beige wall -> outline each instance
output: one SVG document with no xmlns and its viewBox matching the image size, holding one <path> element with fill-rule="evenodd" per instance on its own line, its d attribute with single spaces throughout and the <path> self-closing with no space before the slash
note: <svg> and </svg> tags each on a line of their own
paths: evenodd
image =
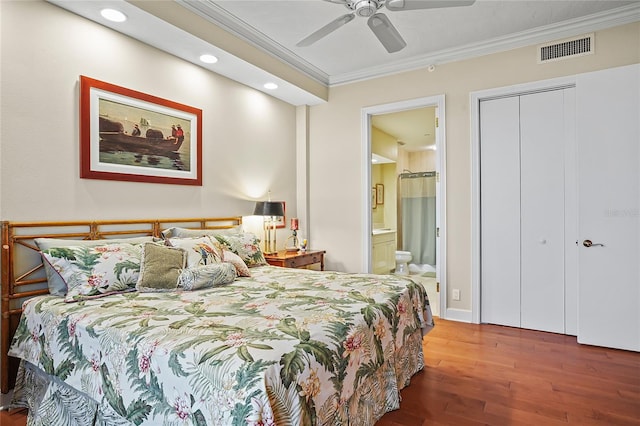
<svg viewBox="0 0 640 426">
<path fill-rule="evenodd" d="M 310 108 L 310 211 L 312 231 L 315 236 L 314 244 L 327 250 L 328 268 L 359 272 L 363 264 L 363 176 L 365 176 L 361 143 L 361 112 L 363 108 L 399 101 L 442 94 L 446 97 L 446 130 L 447 270 L 448 288 L 460 288 L 461 301 L 449 301 L 450 308 L 470 310 L 471 306 L 471 158 L 469 101 L 470 92 L 575 74 L 640 62 L 640 22 L 596 32 L 596 54 L 542 65 L 536 64 L 536 47 L 532 46 L 458 62 L 439 65 L 433 73 L 422 69 L 386 77 L 331 88 L 328 103 Z M 334 169 L 339 173 L 326 173 Z"/>
<path fill-rule="evenodd" d="M 54 220 L 245 215 L 252 214 L 255 199 L 263 199 L 270 188 L 274 199 L 287 201 L 288 216 L 296 213 L 295 144 L 296 118 L 295 107 L 182 60 L 42 1 L 14 2 L 5 0 L 1 3 L 1 55 L 0 216 L 3 220 Z M 79 179 L 78 103 L 80 74 L 202 109 L 203 113 L 203 185 L 199 187 Z M 284 243 L 284 235 L 278 239 Z"/>
</svg>

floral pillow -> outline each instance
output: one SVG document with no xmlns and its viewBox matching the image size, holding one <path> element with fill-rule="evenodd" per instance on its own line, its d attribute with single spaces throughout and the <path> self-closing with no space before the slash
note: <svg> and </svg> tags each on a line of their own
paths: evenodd
<svg viewBox="0 0 640 426">
<path fill-rule="evenodd" d="M 249 267 L 259 266 L 267 264 L 259 245 L 260 241 L 253 233 L 242 233 L 241 234 L 225 235 L 217 235 L 214 237 L 230 251 L 238 255 L 245 263 Z"/>
<path fill-rule="evenodd" d="M 228 250 L 223 250 L 223 257 L 222 261 L 227 262 L 233 264 L 236 270 L 238 276 L 247 277 L 251 276 L 249 269 L 245 262 L 236 254 Z"/>
<path fill-rule="evenodd" d="M 247 265 L 243 259 L 235 253 L 229 250 L 227 246 L 210 236 L 206 236 L 198 238 L 172 238 L 165 240 L 166 244 L 172 247 L 181 248 L 187 252 L 187 259 L 186 268 L 192 268 L 224 262 L 232 263 L 235 268 L 237 275 L 247 277 L 251 276 Z"/>
<path fill-rule="evenodd" d="M 142 254 L 142 245 L 122 243 L 97 246 L 76 246 L 54 247 L 41 251 L 44 259 L 66 284 L 67 290 L 65 301 L 70 302 L 106 296 L 115 293 L 134 291 L 139 277 L 140 267 L 140 261 Z"/>
<path fill-rule="evenodd" d="M 187 267 L 194 267 L 212 264 L 221 262 L 222 252 L 220 248 L 220 244 L 214 239 L 208 236 L 197 238 L 172 238 L 165 240 L 166 244 L 172 247 L 179 247 L 185 249 L 187 253 Z"/>
<path fill-rule="evenodd" d="M 100 246 L 104 245 L 125 243 L 130 244 L 139 244 L 154 241 L 154 237 L 150 236 L 144 236 L 142 237 L 116 238 L 112 239 L 88 240 L 54 239 L 56 238 L 36 238 L 34 241 L 41 252 L 42 251 L 53 248 L 57 248 L 71 246 Z M 47 261 L 43 262 L 50 294 L 63 297 L 67 294 L 67 287 L 64 281 L 55 270 L 54 270 Z"/>
</svg>

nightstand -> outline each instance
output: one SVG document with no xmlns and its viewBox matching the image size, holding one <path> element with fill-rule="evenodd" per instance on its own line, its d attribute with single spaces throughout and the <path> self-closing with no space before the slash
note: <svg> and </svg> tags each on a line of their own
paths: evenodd
<svg viewBox="0 0 640 426">
<path fill-rule="evenodd" d="M 303 268 L 309 265 L 319 263 L 321 270 L 324 270 L 324 259 L 325 251 L 315 251 L 313 250 L 293 252 L 282 250 L 275 253 L 268 254 L 264 254 L 265 259 L 270 265 L 275 266 L 293 268 Z"/>
</svg>

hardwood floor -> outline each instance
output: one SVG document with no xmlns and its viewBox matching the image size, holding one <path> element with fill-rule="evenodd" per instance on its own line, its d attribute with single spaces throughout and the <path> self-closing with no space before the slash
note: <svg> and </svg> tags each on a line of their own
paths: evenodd
<svg viewBox="0 0 640 426">
<path fill-rule="evenodd" d="M 636 353 L 581 345 L 577 344 L 575 337 L 498 326 L 469 324 L 436 319 L 436 327 L 424 340 L 426 368 L 411 379 L 411 385 L 402 391 L 401 408 L 384 416 L 375 426 L 396 426 L 535 425 L 539 426 L 568 425 L 640 425 L 640 354 Z M 26 424 L 25 412 L 2 412 L 0 416 L 0 426 L 22 426 Z"/>
<path fill-rule="evenodd" d="M 11 410 L 13 411 L 5 412 L 7 411 L 0 412 L 0 426 L 25 426 L 26 424 L 27 414 L 26 410 Z"/>
<path fill-rule="evenodd" d="M 403 390 L 400 410 L 387 413 L 375 426 L 460 425 L 640 425 L 640 353 L 579 345 L 575 337 L 498 326 L 461 323 L 436 319 L 436 326 L 424 340 L 426 368 L 412 379 L 410 386 Z"/>
</svg>

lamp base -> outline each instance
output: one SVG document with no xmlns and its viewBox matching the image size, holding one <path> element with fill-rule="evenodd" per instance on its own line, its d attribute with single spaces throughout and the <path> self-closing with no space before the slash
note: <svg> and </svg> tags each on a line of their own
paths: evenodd
<svg viewBox="0 0 640 426">
<path fill-rule="evenodd" d="M 274 217 L 267 217 L 264 223 L 264 245 L 263 254 L 272 255 L 277 253 L 276 232 L 276 225 Z"/>
</svg>

